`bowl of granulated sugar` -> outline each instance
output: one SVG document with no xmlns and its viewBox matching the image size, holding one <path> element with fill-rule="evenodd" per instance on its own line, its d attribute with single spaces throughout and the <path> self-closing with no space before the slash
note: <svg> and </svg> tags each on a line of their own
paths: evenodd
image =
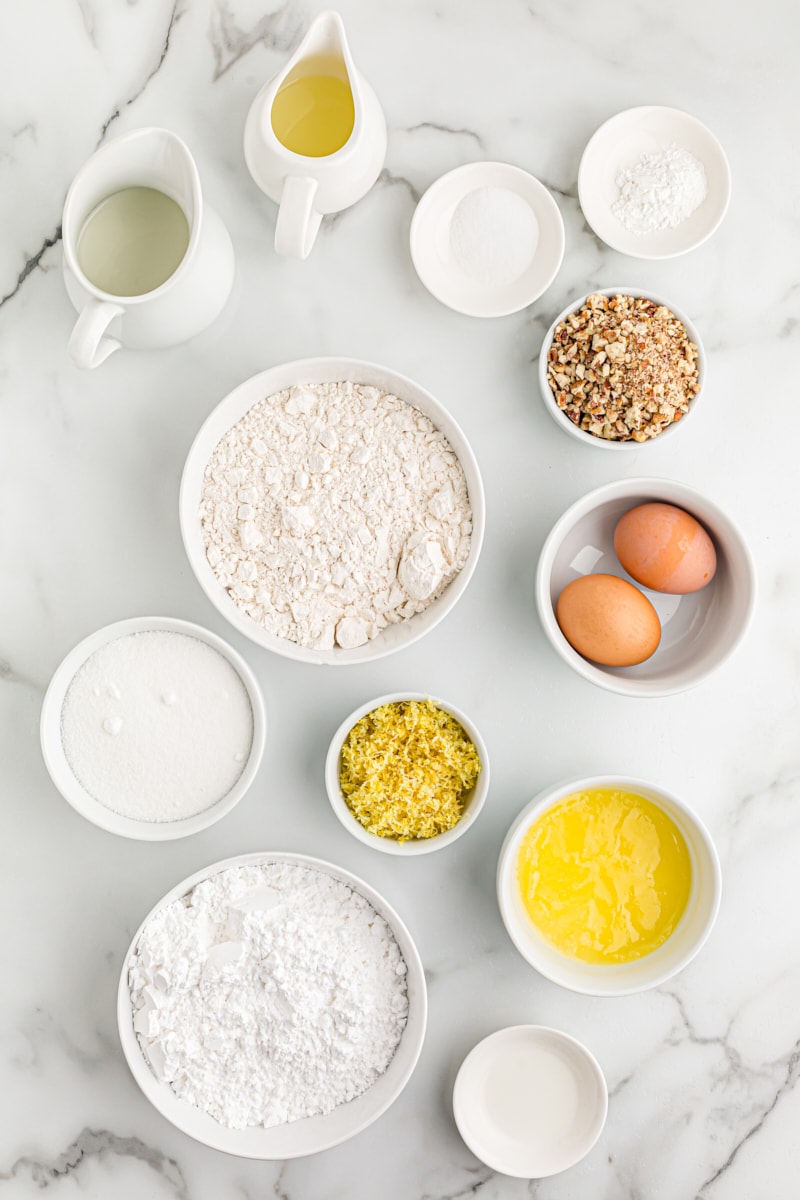
<svg viewBox="0 0 800 1200">
<path fill-rule="evenodd" d="M 73 648 L 54 673 L 44 700 L 40 727 L 42 751 L 50 777 L 63 796 L 81 815 L 107 831 L 138 840 L 172 840 L 203 830 L 227 814 L 242 798 L 255 777 L 263 753 L 267 718 L 256 680 L 245 662 L 223 639 L 201 627 L 172 617 L 142 617 L 120 621 L 95 632 Z"/>
</svg>

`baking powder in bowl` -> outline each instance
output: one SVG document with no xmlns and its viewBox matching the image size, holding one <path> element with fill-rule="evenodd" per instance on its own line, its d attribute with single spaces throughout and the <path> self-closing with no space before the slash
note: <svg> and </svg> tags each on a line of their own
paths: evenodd
<svg viewBox="0 0 800 1200">
<path fill-rule="evenodd" d="M 232 664 L 212 646 L 188 635 L 165 630 L 132 633 L 112 640 L 94 652 L 78 670 L 66 693 L 61 712 L 61 736 L 65 756 L 76 779 L 95 800 L 120 815 L 141 821 L 166 822 L 188 818 L 206 810 L 227 795 L 239 778 L 249 757 L 253 735 L 253 715 L 247 690 Z"/>
<path fill-rule="evenodd" d="M 131 960 L 129 972 L 134 1028 L 151 1069 L 175 1094 L 229 1128 L 270 1127 L 329 1112 L 366 1091 L 387 1068 L 398 1046 L 408 1015 L 406 965 L 389 926 L 364 897 L 343 882 L 323 872 L 293 864 L 266 862 L 226 869 L 200 882 L 191 892 L 158 911 L 145 925 Z"/>
<path fill-rule="evenodd" d="M 205 472 L 200 510 L 207 559 L 217 579 L 237 606 L 267 632 L 313 649 L 352 648 L 365 644 L 387 626 L 421 613 L 441 594 L 468 560 L 472 524 L 465 475 L 453 448 L 428 417 L 408 403 L 377 388 L 345 381 L 298 385 L 260 400 L 226 433 L 213 452 Z"/>
</svg>

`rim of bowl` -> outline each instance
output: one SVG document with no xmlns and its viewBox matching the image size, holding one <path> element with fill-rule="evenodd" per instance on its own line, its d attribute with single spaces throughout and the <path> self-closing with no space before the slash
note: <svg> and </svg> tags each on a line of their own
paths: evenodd
<svg viewBox="0 0 800 1200">
<path fill-rule="evenodd" d="M 461 837 L 476 821 L 485 804 L 490 783 L 490 769 L 488 751 L 478 728 L 466 713 L 449 702 L 429 693 L 406 691 L 383 695 L 361 705 L 342 721 L 331 739 L 325 762 L 325 781 L 328 798 L 334 813 L 350 834 L 371 848 L 391 855 L 408 857 L 431 853 L 443 849 Z M 363 717 L 382 705 L 402 701 L 426 701 L 430 701 L 453 717 L 462 727 L 475 746 L 481 763 L 481 770 L 464 814 L 452 829 L 430 838 L 401 842 L 369 833 L 355 817 L 343 797 L 339 785 L 340 762 L 342 746 L 351 729 Z"/>
<path fill-rule="evenodd" d="M 388 367 L 356 358 L 325 356 L 279 363 L 248 378 L 224 396 L 201 425 L 191 445 L 183 469 L 179 493 L 179 519 L 182 541 L 192 571 L 206 597 L 230 624 L 256 645 L 288 658 L 315 665 L 342 666 L 371 662 L 408 647 L 431 631 L 451 611 L 467 587 L 477 564 L 484 536 L 486 515 L 485 494 L 477 458 L 460 425 L 439 400 L 414 380 Z M 421 613 L 386 628 L 364 645 L 350 650 L 317 650 L 269 633 L 239 609 L 216 579 L 206 558 L 198 510 L 203 477 L 208 460 L 222 437 L 260 400 L 302 382 L 311 384 L 338 381 L 361 383 L 390 391 L 428 417 L 448 440 L 464 472 L 472 515 L 472 533 L 467 561 L 442 594 Z M 413 628 L 416 621 L 416 632 L 402 632 Z"/>
<path fill-rule="evenodd" d="M 580 994 L 607 997 L 630 995 L 658 987 L 688 966 L 705 944 L 713 928 L 720 908 L 722 892 L 722 872 L 716 847 L 702 818 L 682 799 L 659 785 L 632 776 L 604 774 L 559 782 L 539 792 L 525 805 L 512 822 L 501 846 L 496 875 L 496 889 L 501 918 L 510 939 L 519 953 L 537 972 L 557 985 Z M 516 916 L 507 901 L 506 891 L 509 886 L 520 843 L 534 820 L 570 793 L 603 787 L 629 790 L 649 799 L 674 820 L 674 816 L 662 801 L 674 808 L 687 828 L 692 828 L 699 838 L 708 856 L 710 868 L 711 902 L 700 933 L 687 951 L 673 963 L 658 967 L 645 982 L 629 986 L 597 988 L 570 978 L 573 967 L 572 960 L 563 955 L 563 971 L 560 975 L 546 964 L 531 957 L 525 944 L 517 934 Z M 680 927 L 690 906 L 697 880 L 698 867 L 688 838 L 682 828 L 692 862 L 692 893 L 681 921 L 664 944 L 635 962 L 645 963 L 661 953 Z M 599 965 L 595 975 L 608 977 L 618 967 L 632 964 Z"/>
<path fill-rule="evenodd" d="M 298 852 L 282 851 L 259 851 L 226 858 L 195 872 L 172 888 L 154 904 L 139 925 L 124 955 L 117 992 L 117 1025 L 122 1050 L 132 1076 L 145 1097 L 171 1124 L 195 1140 L 212 1148 L 244 1158 L 267 1161 L 304 1157 L 343 1143 L 362 1131 L 383 1115 L 404 1090 L 416 1067 L 423 1045 L 427 1023 L 427 991 L 424 968 L 415 942 L 402 918 L 384 896 L 359 876 L 331 862 Z M 131 956 L 146 925 L 158 911 L 182 896 L 205 879 L 222 871 L 266 861 L 293 864 L 330 875 L 362 895 L 385 920 L 397 942 L 406 965 L 409 993 L 413 989 L 413 1023 L 411 1001 L 409 997 L 409 1017 L 394 1056 L 373 1087 L 391 1071 L 402 1046 L 406 1060 L 391 1091 L 371 1114 L 357 1123 L 351 1131 L 321 1139 L 308 1149 L 280 1148 L 276 1152 L 265 1153 L 244 1143 L 246 1134 L 273 1135 L 278 1131 L 300 1127 L 299 1121 L 264 1129 L 258 1126 L 236 1131 L 223 1126 L 173 1093 L 168 1084 L 160 1082 L 152 1072 L 144 1057 L 133 1024 L 132 1008 L 127 975 Z M 370 1092 L 370 1088 L 349 1103 L 355 1103 Z M 196 1123 L 209 1126 L 200 1133 L 195 1127 Z M 327 1114 L 307 1120 L 324 1120 Z"/>
<path fill-rule="evenodd" d="M 737 649 L 749 631 L 755 610 L 757 594 L 757 576 L 752 552 L 737 522 L 714 502 L 691 486 L 668 478 L 639 476 L 602 485 L 585 494 L 570 505 L 552 527 L 542 547 L 537 566 L 535 588 L 536 605 L 540 621 L 549 642 L 564 661 L 584 679 L 615 694 L 635 697 L 658 698 L 678 694 L 698 685 L 726 662 Z M 633 498 L 644 493 L 654 500 L 684 507 L 694 515 L 693 504 L 703 510 L 696 519 L 704 525 L 710 525 L 706 516 L 708 511 L 736 544 L 746 569 L 748 596 L 744 619 L 736 636 L 710 666 L 695 677 L 667 687 L 653 680 L 643 680 L 614 675 L 579 655 L 569 644 L 559 628 L 550 598 L 550 577 L 556 552 L 566 534 L 580 518 L 603 501 L 629 496 Z M 714 536 L 716 531 L 710 527 L 709 532 Z"/>
<path fill-rule="evenodd" d="M 524 1033 L 539 1035 L 546 1035 L 547 1039 L 567 1043 L 587 1065 L 598 1087 L 598 1100 L 593 1123 L 579 1154 L 571 1157 L 560 1165 L 544 1173 L 537 1173 L 536 1178 L 546 1178 L 562 1172 L 582 1161 L 595 1146 L 605 1126 L 608 1110 L 608 1085 L 600 1064 L 585 1044 L 573 1036 L 555 1027 L 538 1024 L 519 1024 L 501 1028 L 488 1035 L 475 1044 L 465 1057 L 457 1073 L 453 1089 L 453 1114 L 460 1136 L 476 1156 L 493 1170 L 518 1178 L 531 1178 L 508 1171 L 508 1164 L 503 1165 L 502 1160 L 489 1161 L 491 1154 L 484 1156 L 485 1143 L 472 1138 L 470 1126 L 464 1118 L 461 1095 L 467 1087 L 466 1079 L 471 1062 L 488 1043 L 508 1040 L 512 1035 Z"/>
<path fill-rule="evenodd" d="M 260 765 L 265 745 L 268 724 L 265 706 L 256 678 L 247 663 L 223 638 L 202 626 L 174 617 L 143 616 L 123 619 L 100 628 L 77 643 L 61 661 L 52 676 L 43 701 L 40 720 L 40 740 L 43 758 L 50 778 L 62 797 L 83 817 L 108 832 L 131 839 L 145 841 L 167 841 L 189 836 L 213 825 L 236 806 L 250 788 Z M 77 672 L 94 652 L 118 638 L 137 632 L 176 632 L 192 637 L 217 650 L 236 671 L 248 695 L 252 713 L 253 727 L 250 751 L 242 772 L 228 793 L 202 812 L 179 820 L 166 822 L 148 822 L 118 814 L 92 797 L 75 776 L 66 759 L 60 735 L 61 712 L 67 691 Z"/>
<path fill-rule="evenodd" d="M 539 355 L 537 372 L 540 392 L 546 409 L 558 426 L 578 441 L 586 445 L 605 450 L 620 451 L 642 450 L 654 444 L 663 444 L 665 438 L 674 436 L 686 425 L 697 405 L 707 391 L 708 381 L 708 362 L 703 343 L 695 323 L 684 311 L 658 292 L 638 287 L 619 286 L 596 288 L 568 304 L 552 322 L 545 335 Z M 598 294 L 610 297 L 619 295 L 648 299 L 668 308 L 683 325 L 690 340 L 697 347 L 700 392 L 691 400 L 687 414 L 654 437 L 644 442 L 628 441 L 617 441 L 601 438 L 577 427 L 558 407 L 547 379 L 548 355 L 556 327 L 568 316 L 584 306 L 589 296 Z"/>
</svg>

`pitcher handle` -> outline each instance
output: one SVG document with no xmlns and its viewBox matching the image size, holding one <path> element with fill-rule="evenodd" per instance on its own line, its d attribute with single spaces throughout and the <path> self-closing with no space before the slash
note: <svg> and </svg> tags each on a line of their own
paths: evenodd
<svg viewBox="0 0 800 1200">
<path fill-rule="evenodd" d="M 318 185 L 317 181 L 309 177 L 288 176 L 284 182 L 275 233 L 275 251 L 280 255 L 305 259 L 311 250 L 321 223 L 322 215 L 314 209 L 313 204 Z"/>
<path fill-rule="evenodd" d="M 124 312 L 124 308 L 119 305 L 91 297 L 81 311 L 69 341 L 69 350 L 73 363 L 78 367 L 84 369 L 94 369 L 107 359 L 112 353 L 120 348 L 121 343 L 116 339 L 106 335 L 106 330 L 114 318 Z"/>
</svg>

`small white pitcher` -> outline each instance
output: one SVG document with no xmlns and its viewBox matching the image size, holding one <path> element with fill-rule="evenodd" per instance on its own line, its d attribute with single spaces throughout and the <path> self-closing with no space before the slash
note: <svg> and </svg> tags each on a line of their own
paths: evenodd
<svg viewBox="0 0 800 1200">
<path fill-rule="evenodd" d="M 121 135 L 96 152 L 81 168 L 70 187 L 65 204 L 62 223 L 64 281 L 71 301 L 80 314 L 69 341 L 70 356 L 77 367 L 94 369 L 122 346 L 134 348 L 161 348 L 184 342 L 206 328 L 220 313 L 230 295 L 234 276 L 234 255 L 230 236 L 216 212 L 204 203 L 196 164 L 184 142 L 169 130 L 150 127 Z M 97 288 L 82 271 L 76 254 L 78 239 L 87 217 L 102 200 L 128 187 L 151 187 L 165 194 L 181 206 L 189 226 L 189 245 L 178 267 L 161 286 L 140 295 L 116 296 Z"/>
<path fill-rule="evenodd" d="M 353 63 L 341 18 L 337 12 L 327 11 L 316 18 L 295 54 L 279 73 L 259 91 L 249 111 L 244 131 L 244 153 L 248 168 L 255 182 L 269 197 L 280 205 L 275 234 L 275 249 L 278 254 L 305 259 L 313 246 L 323 215 L 340 211 L 356 203 L 373 186 L 384 164 L 387 142 L 385 118 L 375 93 Z M 272 110 L 276 95 L 291 73 L 301 71 L 304 60 L 312 60 L 318 56 L 335 58 L 343 65 L 354 102 L 354 125 L 349 138 L 340 149 L 326 156 L 312 157 L 292 152 L 278 140 L 272 125 Z"/>
</svg>

